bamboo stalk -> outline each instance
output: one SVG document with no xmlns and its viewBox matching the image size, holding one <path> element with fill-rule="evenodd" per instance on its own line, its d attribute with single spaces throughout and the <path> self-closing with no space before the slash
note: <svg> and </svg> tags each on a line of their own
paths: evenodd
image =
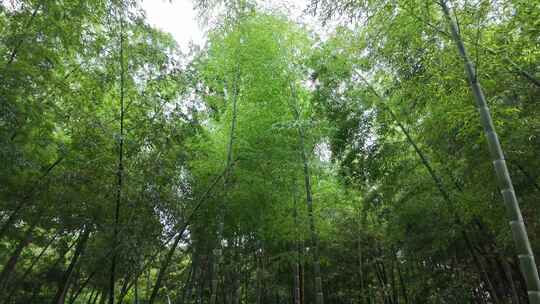
<svg viewBox="0 0 540 304">
<path fill-rule="evenodd" d="M 446 20 L 450 28 L 452 36 L 458 50 L 458 52 L 464 63 L 467 76 L 480 116 L 482 126 L 489 145 L 490 152 L 501 193 L 508 212 L 508 216 L 510 220 L 510 224 L 522 271 L 526 282 L 530 304 L 540 304 L 540 280 L 534 256 L 531 247 L 521 212 L 506 163 L 503 150 L 500 144 L 484 94 L 475 72 L 474 66 L 468 55 L 456 23 L 450 16 L 450 9 L 445 0 L 439 2 Z"/>
<path fill-rule="evenodd" d="M 221 244 L 223 237 L 224 223 L 225 205 L 223 199 L 221 199 L 219 206 L 217 219 L 218 223 L 217 236 L 217 242 L 216 247 L 213 251 L 214 257 L 214 261 L 212 265 L 213 269 L 213 275 L 211 283 L 211 289 L 210 304 L 215 304 L 217 297 L 217 291 L 219 279 L 220 266 L 222 257 L 222 251 Z M 234 138 L 237 122 L 237 112 L 238 110 L 237 105 L 239 90 L 238 84 L 240 75 L 237 67 L 234 83 L 233 98 L 232 120 L 231 123 L 229 140 L 227 150 L 227 158 L 223 183 L 225 193 L 227 191 L 229 179 L 231 173 L 233 150 Z"/>
<path fill-rule="evenodd" d="M 313 209 L 313 203 L 311 181 L 308 159 L 305 147 L 305 132 L 302 126 L 298 126 L 299 147 L 303 168 L 303 173 L 306 196 L 306 202 L 308 214 L 310 233 L 311 243 L 313 247 L 312 253 L 313 257 L 313 264 L 315 280 L 316 304 L 324 304 L 324 295 L 322 285 L 322 280 L 320 267 L 319 246 L 318 234 L 316 229 L 315 220 Z M 291 90 L 293 101 L 292 109 L 296 121 L 299 122 L 300 118 L 296 93 L 291 83 Z"/>
</svg>

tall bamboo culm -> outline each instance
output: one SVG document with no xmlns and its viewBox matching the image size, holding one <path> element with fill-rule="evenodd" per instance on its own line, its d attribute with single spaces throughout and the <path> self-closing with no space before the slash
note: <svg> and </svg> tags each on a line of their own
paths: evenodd
<svg viewBox="0 0 540 304">
<path fill-rule="evenodd" d="M 113 247 L 111 266 L 109 285 L 109 295 L 108 304 L 114 304 L 115 298 L 116 265 L 117 255 L 118 234 L 119 230 L 120 212 L 122 201 L 123 175 L 123 164 L 124 152 L 123 148 L 124 142 L 124 118 L 125 112 L 124 103 L 125 85 L 124 38 L 124 24 L 123 5 L 119 8 L 120 14 L 120 33 L 119 50 L 120 72 L 120 124 L 119 131 L 120 133 L 118 147 L 118 157 L 117 180 L 116 197 L 113 232 Z"/>
<path fill-rule="evenodd" d="M 213 276 L 211 282 L 211 289 L 210 304 L 215 304 L 217 300 L 218 284 L 219 281 L 220 267 L 222 260 L 222 245 L 221 245 L 223 237 L 225 208 L 225 202 L 221 199 L 218 212 L 217 220 L 218 224 L 217 235 L 217 242 L 216 247 L 213 251 L 214 259 L 212 267 L 213 267 Z M 231 169 L 233 161 L 232 157 L 234 141 L 234 137 L 237 121 L 237 106 L 239 90 L 239 68 L 237 67 L 236 75 L 235 75 L 232 105 L 232 117 L 229 140 L 227 150 L 227 156 L 223 184 L 223 197 L 226 197 Z"/>
<path fill-rule="evenodd" d="M 522 272 L 524 276 L 528 293 L 529 302 L 532 304 L 540 304 L 540 281 L 535 261 L 523 219 L 510 176 L 504 157 L 504 153 L 499 141 L 491 116 L 490 111 L 475 71 L 474 66 L 467 52 L 457 26 L 456 21 L 452 19 L 448 5 L 445 0 L 441 0 L 439 3 L 451 31 L 452 37 L 457 47 L 460 56 L 464 63 L 466 72 L 480 116 L 482 126 L 488 142 L 491 156 L 501 192 L 510 220 L 510 224 Z"/>
<path fill-rule="evenodd" d="M 309 163 L 308 157 L 306 151 L 306 138 L 305 131 L 301 125 L 298 128 L 300 154 L 303 165 L 303 173 L 306 198 L 306 202 L 308 214 L 309 226 L 312 248 L 313 265 L 315 281 L 315 304 L 324 304 L 324 295 L 322 285 L 322 278 L 320 266 L 319 243 L 318 234 L 315 223 L 315 217 L 313 209 L 313 202 L 311 182 Z M 296 92 L 292 84 L 290 84 L 293 102 L 292 105 L 292 109 L 296 122 L 300 122 L 300 112 Z"/>
</svg>

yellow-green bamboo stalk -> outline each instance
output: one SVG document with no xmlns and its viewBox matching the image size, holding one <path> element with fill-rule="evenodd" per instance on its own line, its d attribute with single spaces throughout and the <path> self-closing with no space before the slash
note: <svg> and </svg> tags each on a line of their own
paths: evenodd
<svg viewBox="0 0 540 304">
<path fill-rule="evenodd" d="M 521 269 L 525 279 L 529 301 L 533 304 L 540 304 L 540 281 L 534 257 L 512 182 L 505 160 L 503 150 L 500 144 L 484 94 L 475 72 L 474 66 L 468 55 L 456 23 L 450 16 L 450 9 L 445 0 L 441 0 L 439 3 L 451 31 L 452 37 L 457 47 L 460 56 L 464 63 L 466 72 L 481 119 L 481 123 L 489 145 L 490 152 L 501 193 L 508 212 L 512 232 L 520 263 Z"/>
</svg>

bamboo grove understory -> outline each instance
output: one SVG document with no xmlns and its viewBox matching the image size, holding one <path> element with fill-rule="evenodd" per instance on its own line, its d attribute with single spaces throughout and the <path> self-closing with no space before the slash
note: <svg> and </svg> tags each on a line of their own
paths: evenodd
<svg viewBox="0 0 540 304">
<path fill-rule="evenodd" d="M 536 261 L 540 240 L 540 0 L 391 0 L 369 1 L 347 0 L 264 1 L 246 0 L 192 0 L 193 8 L 205 33 L 204 45 L 179 45 L 172 35 L 150 24 L 144 8 L 150 1 L 124 0 L 2 0 L 0 10 L 0 304 L 46 303 L 59 304 L 415 304 L 419 303 L 540 304 L 540 280 Z"/>
</svg>

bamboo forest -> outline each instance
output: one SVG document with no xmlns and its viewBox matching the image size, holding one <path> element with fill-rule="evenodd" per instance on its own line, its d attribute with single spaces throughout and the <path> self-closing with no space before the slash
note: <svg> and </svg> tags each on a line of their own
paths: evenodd
<svg viewBox="0 0 540 304">
<path fill-rule="evenodd" d="M 540 304 L 540 282 L 537 262 L 540 252 L 540 201 L 540 0 L 0 0 L 0 304 L 415 304 L 419 303 Z M 143 2 L 187 3 L 204 36 L 204 42 L 180 45 L 171 33 L 150 22 Z M 180 23 L 185 12 L 169 11 Z M 291 5 L 300 6 L 300 14 L 292 14 Z M 177 23 L 178 33 L 191 30 Z"/>
</svg>

